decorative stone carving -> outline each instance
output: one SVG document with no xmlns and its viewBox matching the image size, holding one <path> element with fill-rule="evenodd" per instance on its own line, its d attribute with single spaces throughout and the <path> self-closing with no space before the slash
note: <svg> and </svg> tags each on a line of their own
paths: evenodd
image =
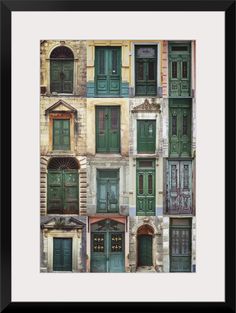
<svg viewBox="0 0 236 313">
<path fill-rule="evenodd" d="M 143 113 L 148 113 L 152 112 L 161 113 L 160 106 L 160 104 L 155 102 L 155 98 L 152 98 L 151 102 L 147 99 L 141 104 L 135 107 L 131 112 L 134 113 L 142 112 Z"/>
</svg>

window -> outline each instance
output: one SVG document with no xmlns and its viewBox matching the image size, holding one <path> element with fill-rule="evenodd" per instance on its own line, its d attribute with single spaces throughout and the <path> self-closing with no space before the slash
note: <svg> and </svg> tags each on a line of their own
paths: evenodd
<svg viewBox="0 0 236 313">
<path fill-rule="evenodd" d="M 97 107 L 96 110 L 96 152 L 103 153 L 120 153 L 120 108 L 115 106 L 110 107 L 104 106 L 102 107 Z"/>
<path fill-rule="evenodd" d="M 53 119 L 53 150 L 70 150 L 70 120 L 68 119 Z"/>
<path fill-rule="evenodd" d="M 47 210 L 48 214 L 79 214 L 79 201 L 78 197 L 79 193 L 78 164 L 77 160 L 73 158 L 66 158 L 63 157 L 59 158 L 52 158 L 48 164 L 47 187 Z"/>
<path fill-rule="evenodd" d="M 50 59 L 50 90 L 51 92 L 62 93 L 72 93 L 73 91 L 73 79 L 74 61 L 74 57 L 72 51 L 68 48 L 64 46 L 61 46 L 56 48 L 51 52 Z"/>
<path fill-rule="evenodd" d="M 137 120 L 137 152 L 140 153 L 155 153 L 156 141 L 156 120 Z"/>
<path fill-rule="evenodd" d="M 152 96 L 157 94 L 157 47 L 149 45 L 150 46 L 136 46 L 135 51 L 135 88 L 137 96 Z"/>
</svg>

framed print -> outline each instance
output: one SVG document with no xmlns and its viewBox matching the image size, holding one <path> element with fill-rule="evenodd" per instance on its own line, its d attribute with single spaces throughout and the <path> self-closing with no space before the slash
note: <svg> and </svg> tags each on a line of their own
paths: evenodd
<svg viewBox="0 0 236 313">
<path fill-rule="evenodd" d="M 88 1 L 1 1 L 1 183 L 1 312 L 32 310 L 37 307 L 63 312 L 87 311 L 120 309 L 168 312 L 235 312 L 235 201 L 234 197 L 235 141 L 235 53 L 235 1 L 137 1 Z"/>
</svg>

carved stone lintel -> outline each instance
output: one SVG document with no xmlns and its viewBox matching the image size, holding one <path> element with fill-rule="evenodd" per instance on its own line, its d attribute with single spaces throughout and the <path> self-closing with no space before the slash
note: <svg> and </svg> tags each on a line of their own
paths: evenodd
<svg viewBox="0 0 236 313">
<path fill-rule="evenodd" d="M 160 106 L 160 104 L 155 102 L 155 98 L 152 98 L 152 100 L 150 103 L 148 99 L 144 99 L 146 100 L 141 104 L 135 107 L 132 111 L 133 113 L 137 112 L 148 113 L 152 112 L 161 113 Z"/>
</svg>

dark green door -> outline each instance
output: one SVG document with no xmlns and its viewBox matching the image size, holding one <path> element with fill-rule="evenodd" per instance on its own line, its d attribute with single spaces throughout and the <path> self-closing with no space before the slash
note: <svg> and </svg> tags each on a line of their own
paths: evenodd
<svg viewBox="0 0 236 313">
<path fill-rule="evenodd" d="M 150 235 L 139 235 L 138 238 L 138 266 L 151 266 L 153 265 L 152 256 L 152 236 Z"/>
<path fill-rule="evenodd" d="M 53 270 L 56 271 L 72 271 L 72 239 L 70 238 L 53 238 Z"/>
<path fill-rule="evenodd" d="M 187 97 L 191 96 L 191 61 L 190 44 L 170 44 L 169 47 L 169 96 L 174 97 Z"/>
<path fill-rule="evenodd" d="M 64 93 L 72 93 L 73 91 L 73 67 L 74 65 L 73 61 L 69 60 L 51 60 L 50 63 L 50 88 L 51 92 Z"/>
<path fill-rule="evenodd" d="M 119 211 L 119 171 L 117 170 L 98 170 L 97 173 L 97 212 L 100 213 L 118 213 Z"/>
<path fill-rule="evenodd" d="M 137 120 L 137 149 L 138 153 L 155 153 L 156 141 L 156 121 L 154 120 Z"/>
<path fill-rule="evenodd" d="M 154 216 L 155 214 L 155 161 L 153 160 L 139 160 L 138 163 L 137 171 L 136 175 L 137 179 L 136 184 L 136 210 L 137 210 L 136 214 L 140 216 Z"/>
<path fill-rule="evenodd" d="M 77 170 L 49 170 L 47 183 L 48 185 L 48 194 L 47 192 L 48 200 L 48 214 L 79 214 L 78 195 L 78 174 Z"/>
<path fill-rule="evenodd" d="M 68 119 L 54 119 L 53 122 L 53 150 L 70 150 L 70 120 Z"/>
<path fill-rule="evenodd" d="M 191 120 L 192 119 L 191 112 L 191 99 L 170 99 L 169 112 L 169 153 L 170 157 L 191 157 Z"/>
<path fill-rule="evenodd" d="M 157 51 L 156 46 L 136 46 L 135 51 L 135 91 L 137 96 L 151 96 L 157 94 Z"/>
<path fill-rule="evenodd" d="M 178 220 L 172 220 L 170 230 L 170 272 L 191 272 L 191 221 L 188 219 L 184 220 L 180 219 Z"/>
<path fill-rule="evenodd" d="M 124 225 L 115 221 L 109 220 L 103 220 L 91 226 L 92 235 L 91 238 L 91 272 L 124 272 Z"/>
<path fill-rule="evenodd" d="M 121 75 L 121 47 L 95 47 L 95 74 L 96 92 L 97 96 L 116 96 L 120 95 Z"/>
<path fill-rule="evenodd" d="M 169 160 L 167 164 L 167 184 L 166 205 L 168 214 L 193 214 L 192 201 L 192 164 L 191 160 Z"/>
<path fill-rule="evenodd" d="M 120 153 L 120 107 L 97 107 L 96 110 L 96 152 L 103 153 Z"/>
</svg>

